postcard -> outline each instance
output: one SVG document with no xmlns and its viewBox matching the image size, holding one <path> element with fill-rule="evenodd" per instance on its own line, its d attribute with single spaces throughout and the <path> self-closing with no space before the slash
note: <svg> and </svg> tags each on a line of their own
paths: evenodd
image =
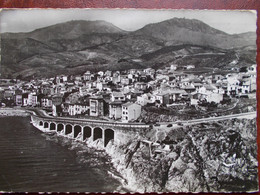
<svg viewBox="0 0 260 195">
<path fill-rule="evenodd" d="M 2 9 L 0 13 L 1 55 L 0 98 L 0 191 L 7 192 L 177 192 L 258 192 L 258 177 L 256 111 L 257 113 L 256 86 L 257 67 L 256 62 L 256 11 L 200 10 L 91 9 Z"/>
</svg>

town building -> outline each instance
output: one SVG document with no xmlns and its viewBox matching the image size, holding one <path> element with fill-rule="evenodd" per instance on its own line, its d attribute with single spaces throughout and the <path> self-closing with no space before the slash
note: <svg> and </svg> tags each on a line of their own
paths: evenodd
<svg viewBox="0 0 260 195">
<path fill-rule="evenodd" d="M 141 105 L 134 103 L 128 102 L 122 105 L 122 122 L 126 122 L 133 121 L 139 118 L 141 114 Z"/>
<path fill-rule="evenodd" d="M 89 110 L 89 106 L 88 106 L 84 104 L 81 104 L 77 103 L 75 104 L 70 104 L 69 103 L 68 112 L 70 116 L 80 115 L 84 114 L 85 116 Z"/>
<path fill-rule="evenodd" d="M 90 97 L 89 100 L 89 109 L 90 107 L 89 115 L 92 116 L 96 116 L 96 117 L 100 116 L 104 116 L 104 101 L 102 97 L 98 97 L 99 96 L 95 97 Z"/>
<path fill-rule="evenodd" d="M 115 102 L 110 102 L 109 105 L 109 118 L 113 119 L 117 120 L 115 119 L 120 119 L 122 116 L 122 104 L 124 104 L 120 101 L 113 101 Z"/>
</svg>

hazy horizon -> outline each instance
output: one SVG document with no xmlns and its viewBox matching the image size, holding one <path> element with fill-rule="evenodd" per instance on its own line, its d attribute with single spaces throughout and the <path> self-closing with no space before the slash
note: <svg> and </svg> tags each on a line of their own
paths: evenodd
<svg viewBox="0 0 260 195">
<path fill-rule="evenodd" d="M 216 29 L 223 31 L 229 34 L 236 34 L 250 32 L 256 32 L 256 11 L 231 11 L 217 10 L 219 11 L 211 10 L 157 10 L 123 9 L 2 9 L 0 13 L 0 33 L 9 32 L 30 32 L 37 29 L 42 28 L 60 23 L 76 20 L 94 21 L 99 20 L 103 20 L 111 23 L 121 29 L 127 31 L 134 31 L 139 29 L 148 24 L 155 23 L 174 18 L 196 19 L 201 21 Z"/>
</svg>

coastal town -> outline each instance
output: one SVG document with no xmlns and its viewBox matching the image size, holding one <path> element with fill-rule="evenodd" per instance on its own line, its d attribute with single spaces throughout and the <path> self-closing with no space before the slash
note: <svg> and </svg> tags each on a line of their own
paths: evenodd
<svg viewBox="0 0 260 195">
<path fill-rule="evenodd" d="M 165 109 L 180 110 L 180 108 L 197 108 L 201 105 L 212 107 L 220 105 L 231 105 L 234 100 L 242 98 L 247 99 L 256 99 L 256 63 L 248 67 L 244 67 L 226 74 L 212 74 L 208 73 L 200 74 L 193 74 L 192 70 L 196 69 L 195 65 L 180 66 L 173 64 L 161 69 L 156 70 L 152 68 L 140 69 L 133 69 L 122 71 L 110 71 L 110 70 L 94 72 L 87 71 L 81 75 L 60 75 L 50 78 L 37 78 L 26 81 L 18 79 L 1 79 L 0 97 L 1 103 L 1 107 L 38 107 L 47 111 L 52 116 L 85 118 L 123 122 L 154 122 L 144 116 L 149 108 L 156 108 L 156 112 L 163 114 Z M 162 119 L 158 122 L 171 121 L 177 121 L 179 113 L 175 113 L 176 117 Z M 191 72 L 186 73 L 187 70 Z"/>
</svg>

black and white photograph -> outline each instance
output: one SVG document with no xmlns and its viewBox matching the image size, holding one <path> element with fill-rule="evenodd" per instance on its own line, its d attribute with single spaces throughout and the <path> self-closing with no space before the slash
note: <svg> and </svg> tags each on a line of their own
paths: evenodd
<svg viewBox="0 0 260 195">
<path fill-rule="evenodd" d="M 257 15 L 255 10 L 210 10 L 132 9 L 2 9 L 0 13 L 0 52 L 1 56 L 0 73 L 0 192 L 116 192 L 120 193 L 175 192 L 258 192 L 257 127 L 257 102 L 256 25 Z"/>
</svg>

